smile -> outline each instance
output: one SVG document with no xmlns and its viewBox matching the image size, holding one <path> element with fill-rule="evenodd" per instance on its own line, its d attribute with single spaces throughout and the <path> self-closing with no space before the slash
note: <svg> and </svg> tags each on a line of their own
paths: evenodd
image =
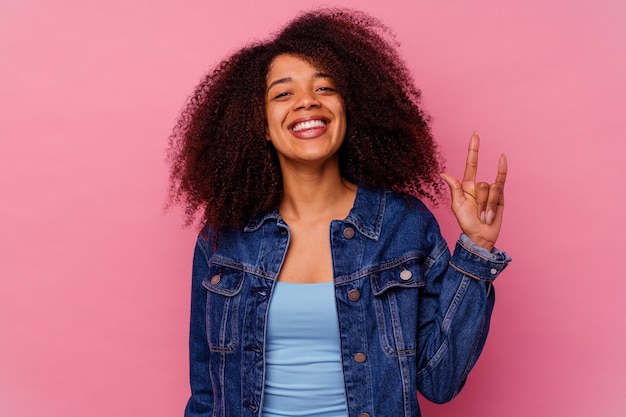
<svg viewBox="0 0 626 417">
<path fill-rule="evenodd" d="M 311 129 L 322 128 L 326 127 L 327 123 L 326 121 L 322 120 L 307 120 L 309 121 L 300 122 L 293 125 L 290 129 L 294 132 L 298 132 Z"/>
</svg>

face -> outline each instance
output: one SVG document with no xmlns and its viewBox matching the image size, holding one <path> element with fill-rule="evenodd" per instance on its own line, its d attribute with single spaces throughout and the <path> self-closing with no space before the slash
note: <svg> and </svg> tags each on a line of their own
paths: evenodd
<svg viewBox="0 0 626 417">
<path fill-rule="evenodd" d="M 265 102 L 267 125 L 267 139 L 271 141 L 277 151 L 281 165 L 288 163 L 316 163 L 332 161 L 337 162 L 336 154 L 343 141 L 346 130 L 346 119 L 343 99 L 336 90 L 331 76 L 312 66 L 306 61 L 292 55 L 283 54 L 274 58 L 267 75 L 267 84 Z"/>
</svg>

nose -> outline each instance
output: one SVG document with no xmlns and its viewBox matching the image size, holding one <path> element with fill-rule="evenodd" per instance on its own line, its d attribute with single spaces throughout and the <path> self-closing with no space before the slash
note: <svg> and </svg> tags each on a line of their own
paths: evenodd
<svg viewBox="0 0 626 417">
<path fill-rule="evenodd" d="M 307 90 L 303 90 L 298 93 L 297 99 L 294 103 L 294 110 L 303 109 L 308 109 L 320 107 L 320 103 L 313 91 Z"/>
</svg>

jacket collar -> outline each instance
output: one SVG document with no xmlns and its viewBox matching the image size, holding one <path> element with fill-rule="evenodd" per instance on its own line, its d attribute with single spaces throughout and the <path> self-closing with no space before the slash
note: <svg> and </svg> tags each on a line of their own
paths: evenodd
<svg viewBox="0 0 626 417">
<path fill-rule="evenodd" d="M 352 224 L 361 234 L 370 239 L 377 241 L 380 235 L 383 221 L 388 192 L 381 189 L 375 189 L 369 188 L 363 185 L 359 184 L 354 205 L 352 209 L 344 221 Z"/>
<path fill-rule="evenodd" d="M 359 183 L 354 204 L 347 217 L 342 221 L 352 224 L 356 230 L 368 238 L 376 241 L 380 236 L 388 191 L 380 189 L 372 189 L 360 184 Z M 266 221 L 276 220 L 278 225 L 285 225 L 277 209 L 252 219 L 244 229 L 245 232 L 254 232 L 260 228 Z"/>
</svg>

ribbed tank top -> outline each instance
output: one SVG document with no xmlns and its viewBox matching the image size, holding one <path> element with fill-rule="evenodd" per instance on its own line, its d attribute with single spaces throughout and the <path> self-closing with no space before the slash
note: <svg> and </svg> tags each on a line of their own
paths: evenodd
<svg viewBox="0 0 626 417">
<path fill-rule="evenodd" d="M 302 284 L 283 282 L 277 282 L 273 293 L 268 315 L 266 342 L 266 370 L 262 417 L 347 417 L 347 410 L 341 362 L 340 344 L 333 282 L 314 284 Z"/>
</svg>

